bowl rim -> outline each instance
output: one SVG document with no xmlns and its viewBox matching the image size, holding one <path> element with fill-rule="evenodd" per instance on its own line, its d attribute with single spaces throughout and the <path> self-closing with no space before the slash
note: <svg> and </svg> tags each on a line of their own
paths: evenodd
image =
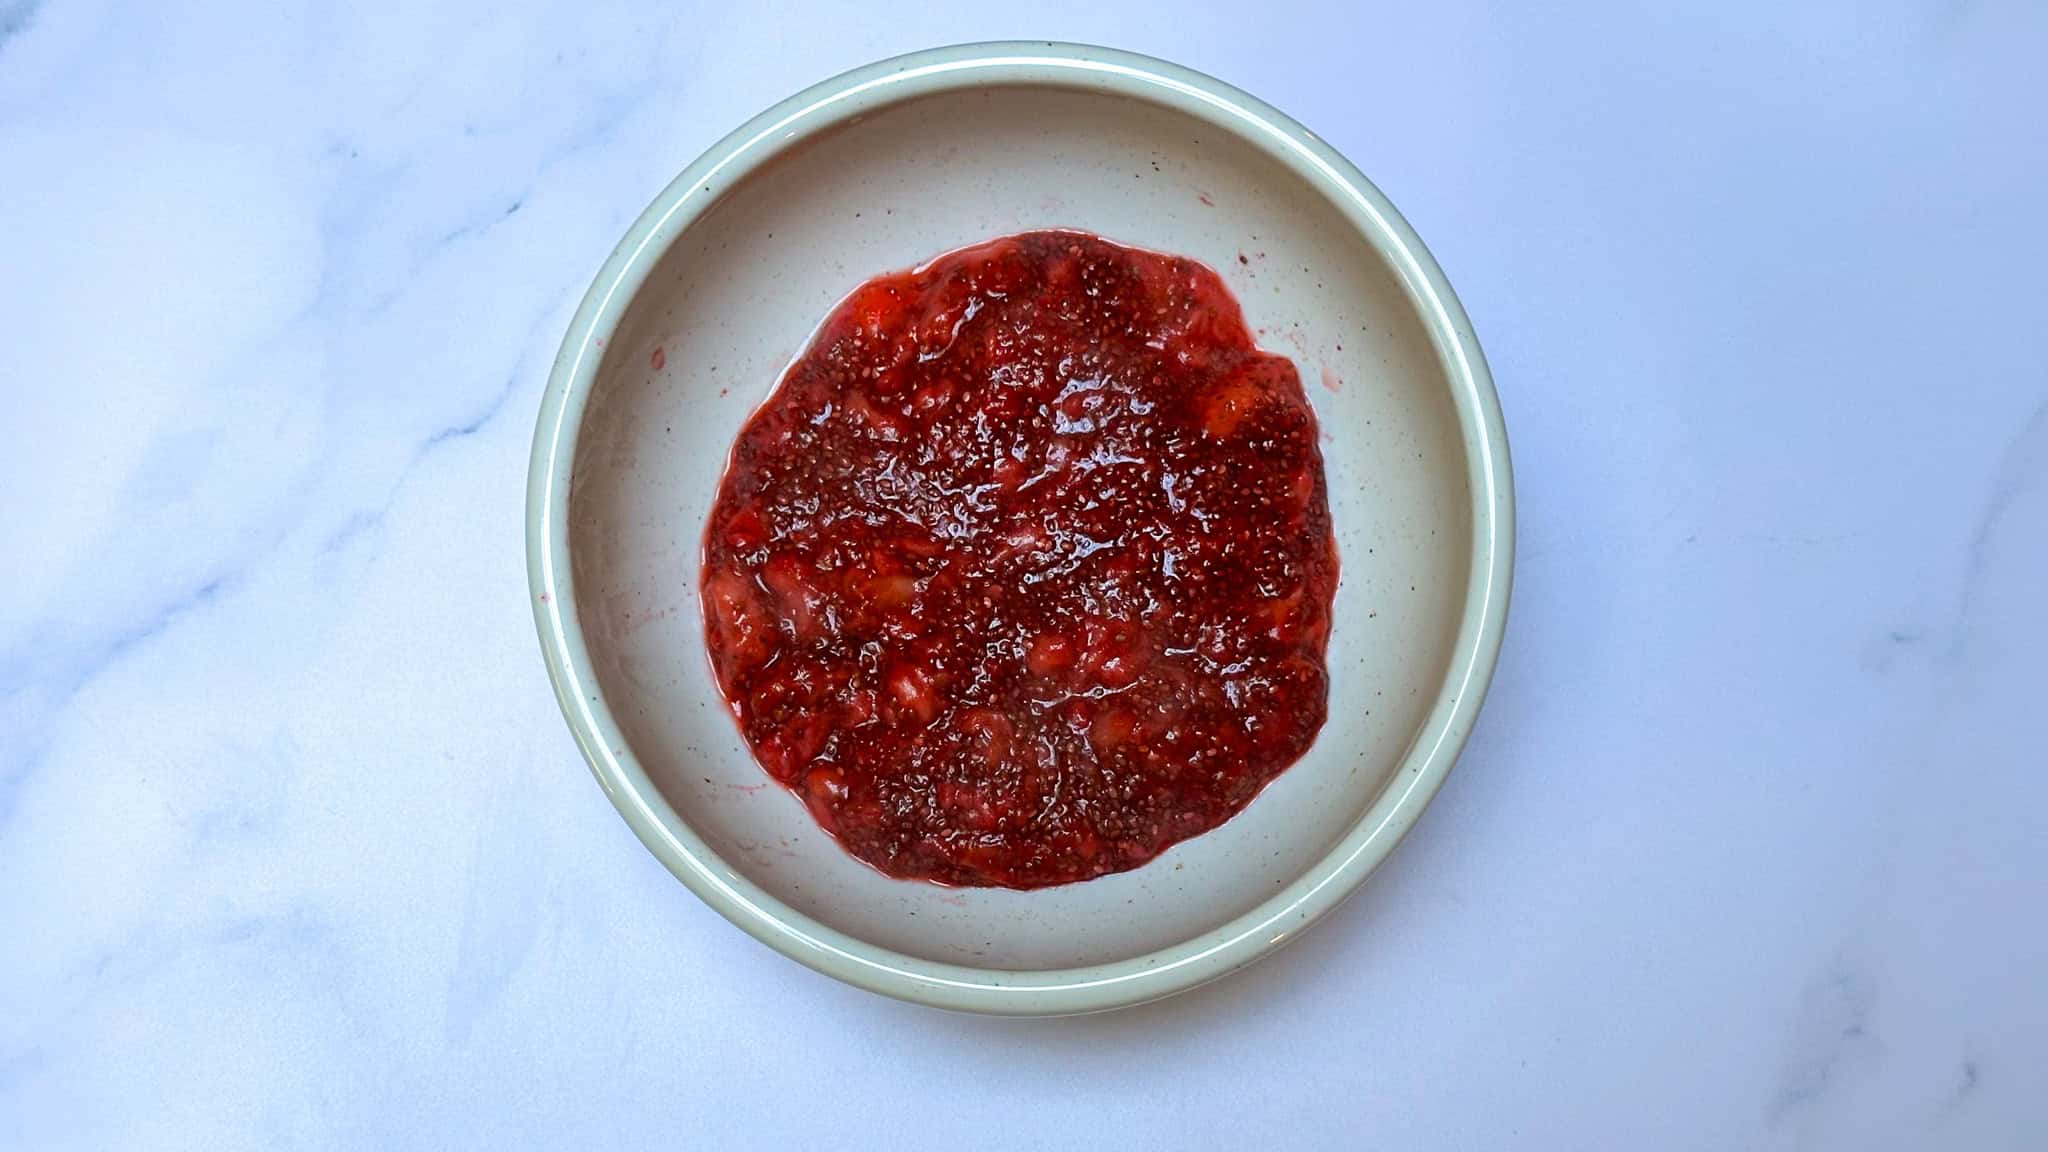
<svg viewBox="0 0 2048 1152">
<path fill-rule="evenodd" d="M 766 110 L 713 145 L 675 178 L 637 218 L 602 266 L 575 313 L 550 371 L 532 446 L 526 498 L 526 545 L 531 604 L 550 680 L 566 720 L 597 781 L 640 840 L 685 886 L 745 932 L 814 970 L 867 990 L 936 1007 L 1004 1015 L 1064 1015 L 1130 1006 L 1193 988 L 1262 958 L 1337 906 L 1383 861 L 1435 794 L 1470 734 L 1497 662 L 1511 593 L 1514 535 L 1512 476 L 1504 423 L 1492 379 L 1465 312 L 1437 263 L 1391 203 L 1350 162 L 1300 124 L 1247 93 L 1176 64 L 1117 50 L 1056 41 L 955 44 L 878 61 L 814 85 Z M 1452 660 L 1425 720 L 1381 794 L 1332 850 L 1269 899 L 1224 925 L 1151 953 L 1106 964 L 1046 970 L 998 970 L 935 962 L 875 945 L 829 927 L 791 908 L 726 864 L 661 795 L 630 748 L 598 685 L 577 613 L 568 543 L 568 496 L 580 425 L 610 337 L 658 260 L 727 186 L 792 147 L 864 113 L 959 88 L 1052 87 L 1135 98 L 1197 117 L 1253 146 L 1326 196 L 1392 268 L 1428 333 L 1453 393 L 1472 502 L 1472 564 Z"/>
</svg>

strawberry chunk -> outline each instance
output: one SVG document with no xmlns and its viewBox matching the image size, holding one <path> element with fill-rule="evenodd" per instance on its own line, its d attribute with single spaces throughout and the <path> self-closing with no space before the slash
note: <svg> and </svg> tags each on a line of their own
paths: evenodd
<svg viewBox="0 0 2048 1152">
<path fill-rule="evenodd" d="M 816 574 L 798 558 L 788 553 L 772 557 L 762 571 L 762 580 L 776 597 L 781 617 L 791 625 L 795 638 L 808 641 L 821 636 L 821 617 L 826 598 L 816 585 Z"/>
<path fill-rule="evenodd" d="M 898 705 L 916 718 L 920 724 L 928 725 L 938 716 L 943 704 L 934 679 L 924 668 L 909 663 L 898 663 L 887 676 L 886 686 Z"/>
<path fill-rule="evenodd" d="M 747 667 L 764 663 L 770 651 L 771 620 L 752 581 L 736 572 L 718 570 L 707 577 L 705 595 L 715 651 L 734 666 Z"/>
<path fill-rule="evenodd" d="M 1076 646 L 1068 637 L 1054 634 L 1042 634 L 1033 638 L 1026 657 L 1027 667 L 1033 674 L 1047 678 L 1054 678 L 1073 666 L 1076 658 Z"/>
</svg>

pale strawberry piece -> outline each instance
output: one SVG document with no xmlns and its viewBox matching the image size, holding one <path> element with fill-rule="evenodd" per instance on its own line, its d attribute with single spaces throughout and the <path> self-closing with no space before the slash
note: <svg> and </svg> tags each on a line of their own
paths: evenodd
<svg viewBox="0 0 2048 1152">
<path fill-rule="evenodd" d="M 887 676 L 886 687 L 899 705 L 917 717 L 921 723 L 928 724 L 936 718 L 943 705 L 933 678 L 926 670 L 916 665 L 898 664 Z"/>
<path fill-rule="evenodd" d="M 821 821 L 831 819 L 837 806 L 847 800 L 850 794 L 844 772 L 836 766 L 827 765 L 810 769 L 802 778 L 802 789 L 805 800 Z"/>
<path fill-rule="evenodd" d="M 1027 666 L 1033 674 L 1043 677 L 1052 678 L 1072 667 L 1076 658 L 1076 645 L 1067 636 L 1047 634 L 1042 634 L 1032 639 L 1027 656 Z"/>
<path fill-rule="evenodd" d="M 863 289 L 849 303 L 855 333 L 868 342 L 879 345 L 891 343 L 905 323 L 906 307 L 899 291 L 891 285 L 875 284 Z"/>
<path fill-rule="evenodd" d="M 767 632 L 772 628 L 772 618 L 767 614 L 751 581 L 737 573 L 722 571 L 709 574 L 706 582 L 705 601 L 716 651 L 732 661 L 748 665 L 760 663 L 768 654 Z"/>
<path fill-rule="evenodd" d="M 1089 729 L 1089 740 L 1098 757 L 1107 758 L 1130 741 L 1136 727 L 1136 718 L 1129 710 L 1119 707 L 1111 707 L 1100 713 L 1093 721 Z"/>
<path fill-rule="evenodd" d="M 990 768 L 999 768 L 1009 759 L 1015 726 L 1008 716 L 994 709 L 981 708 L 967 710 L 962 713 L 957 722 L 959 729 L 979 739 L 982 747 L 983 759 Z"/>
<path fill-rule="evenodd" d="M 1119 653 L 1103 659 L 1095 668 L 1094 678 L 1099 684 L 1113 688 L 1122 688 L 1131 684 L 1143 673 L 1144 661 L 1131 653 Z"/>
<path fill-rule="evenodd" d="M 901 415 L 890 408 L 879 405 L 863 394 L 855 393 L 844 401 L 845 410 L 882 440 L 893 443 L 908 439 L 910 423 Z"/>
<path fill-rule="evenodd" d="M 906 575 L 876 576 L 866 582 L 867 593 L 874 604 L 882 609 L 897 609 L 910 603 L 916 592 L 916 580 Z"/>
<path fill-rule="evenodd" d="M 957 385 L 951 380 L 942 380 L 919 388 L 912 396 L 912 408 L 919 416 L 929 416 L 951 403 L 957 393 Z"/>
<path fill-rule="evenodd" d="M 1267 398 L 1252 380 L 1239 376 L 1218 384 L 1204 395 L 1201 402 L 1202 426 L 1205 433 L 1214 438 L 1229 438 L 1249 418 Z"/>
<path fill-rule="evenodd" d="M 762 746 L 763 760 L 778 779 L 789 780 L 822 751 L 832 735 L 832 726 L 828 718 L 812 713 L 795 719 Z"/>
<path fill-rule="evenodd" d="M 762 580 L 776 596 L 781 617 L 792 625 L 798 639 L 812 639 L 818 635 L 820 611 L 824 604 L 824 596 L 814 583 L 815 575 L 801 560 L 789 553 L 772 557 L 762 570 Z"/>
<path fill-rule="evenodd" d="M 852 728 L 866 724 L 875 719 L 878 714 L 878 698 L 876 693 L 869 689 L 862 689 L 846 694 L 843 714 L 845 727 Z"/>
<path fill-rule="evenodd" d="M 757 509 L 752 508 L 742 508 L 727 521 L 723 534 L 726 545 L 736 553 L 752 552 L 767 542 L 768 534 Z"/>
<path fill-rule="evenodd" d="M 1023 461 L 1006 451 L 999 454 L 991 468 L 991 478 L 994 483 L 1007 490 L 1013 489 L 1030 476 L 1031 468 Z"/>
</svg>

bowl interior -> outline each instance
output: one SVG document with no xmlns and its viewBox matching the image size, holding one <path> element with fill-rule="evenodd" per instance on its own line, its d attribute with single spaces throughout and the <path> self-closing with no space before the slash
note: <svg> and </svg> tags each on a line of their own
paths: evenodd
<svg viewBox="0 0 2048 1152">
<path fill-rule="evenodd" d="M 578 614 L 600 686 L 633 752 L 677 814 L 721 857 L 722 866 L 797 910 L 856 938 L 927 960 L 991 969 L 1040 970 L 1122 961 L 1193 938 L 1249 911 L 1326 855 L 1384 790 L 1431 708 L 1450 662 L 1472 562 L 1470 493 L 1452 393 L 1426 331 L 1391 269 L 1316 189 L 1258 148 L 1187 114 L 1114 94 L 1019 86 L 950 91 L 873 112 L 807 142 L 740 180 L 678 237 L 635 298 L 602 355 L 574 460 L 568 529 Z M 735 434 L 830 308 L 861 280 L 997 234 L 1067 226 L 1204 261 L 1224 274 L 1264 347 L 1293 359 L 1320 420 L 1343 573 L 1332 633 L 1330 719 L 1311 751 L 1235 819 L 1132 872 L 1035 892 L 946 888 L 885 878 L 846 855 L 750 757 L 710 677 L 697 586 L 702 527 Z"/>
</svg>

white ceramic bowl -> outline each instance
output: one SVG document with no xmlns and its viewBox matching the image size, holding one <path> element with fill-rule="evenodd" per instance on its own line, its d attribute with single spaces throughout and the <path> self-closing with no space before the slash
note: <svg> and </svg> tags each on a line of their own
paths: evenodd
<svg viewBox="0 0 2048 1152">
<path fill-rule="evenodd" d="M 1513 540 L 1510 467 L 1497 398 L 1466 317 L 1436 264 L 1392 206 L 1348 162 L 1298 124 L 1235 88 L 1161 61 L 1071 44 L 1021 43 L 947 47 L 879 63 L 816 86 L 765 112 L 698 158 L 639 218 L 600 271 L 566 335 L 542 404 L 527 493 L 530 582 L 542 647 L 562 708 L 597 778 L 642 841 L 693 891 L 750 934 L 816 970 L 891 996 L 952 1008 L 1008 1014 L 1068 1014 L 1129 1005 L 1183 990 L 1255 960 L 1331 909 L 1391 850 L 1435 792 L 1467 737 L 1495 662 L 1508 605 Z M 1233 820 L 1128 873 L 1032 892 L 951 888 L 888 879 L 847 856 L 750 757 L 708 671 L 697 592 L 702 528 L 733 437 L 828 310 L 861 280 L 991 236 L 1057 225 L 1202 260 L 1223 272 L 1265 347 L 1294 359 L 1320 418 L 1343 574 L 1331 633 L 1331 714 L 1313 749 Z"/>
</svg>

